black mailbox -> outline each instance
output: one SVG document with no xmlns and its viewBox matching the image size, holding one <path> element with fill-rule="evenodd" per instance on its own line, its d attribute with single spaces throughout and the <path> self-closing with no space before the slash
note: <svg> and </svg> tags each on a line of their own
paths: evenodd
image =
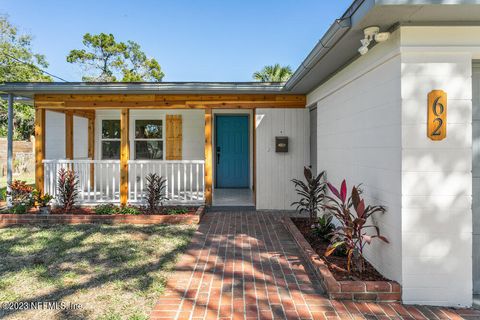
<svg viewBox="0 0 480 320">
<path fill-rule="evenodd" d="M 283 153 L 288 152 L 288 137 L 275 137 L 275 152 L 279 153 Z"/>
</svg>

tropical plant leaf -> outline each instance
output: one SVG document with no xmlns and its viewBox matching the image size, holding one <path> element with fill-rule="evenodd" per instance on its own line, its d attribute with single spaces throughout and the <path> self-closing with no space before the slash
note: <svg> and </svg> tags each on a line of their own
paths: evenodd
<svg viewBox="0 0 480 320">
<path fill-rule="evenodd" d="M 345 179 L 342 181 L 340 194 L 340 198 L 343 204 L 344 202 L 345 204 L 346 199 L 347 191 L 346 181 Z"/>
</svg>

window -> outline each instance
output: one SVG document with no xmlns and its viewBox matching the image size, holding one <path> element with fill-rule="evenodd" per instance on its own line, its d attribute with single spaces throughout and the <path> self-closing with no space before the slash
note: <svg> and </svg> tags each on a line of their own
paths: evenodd
<svg viewBox="0 0 480 320">
<path fill-rule="evenodd" d="M 146 160 L 150 159 L 157 160 L 163 160 L 163 120 L 135 120 L 135 139 L 134 143 L 135 153 L 135 160 Z"/>
<path fill-rule="evenodd" d="M 120 159 L 120 132 L 121 134 L 120 120 L 102 120 L 102 124 L 101 147 L 101 154 L 102 160 L 116 160 Z"/>
</svg>

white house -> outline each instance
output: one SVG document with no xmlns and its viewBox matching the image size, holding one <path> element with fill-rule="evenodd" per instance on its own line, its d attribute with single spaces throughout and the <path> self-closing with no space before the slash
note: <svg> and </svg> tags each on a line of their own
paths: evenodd
<svg viewBox="0 0 480 320">
<path fill-rule="evenodd" d="M 143 182 L 146 172 L 157 172 L 168 178 L 171 202 L 254 206 L 258 209 L 290 210 L 295 197 L 290 179 L 301 178 L 303 166 L 311 164 L 317 171 L 326 170 L 329 181 L 337 185 L 345 178 L 349 185 L 363 183 L 368 202 L 387 206 L 388 212 L 376 221 L 391 244 L 376 243 L 368 248 L 367 258 L 383 275 L 401 283 L 404 303 L 458 306 L 471 306 L 473 293 L 480 294 L 480 63 L 480 0 L 357 0 L 329 29 L 286 84 L 234 83 L 111 83 L 99 84 L 77 83 L 7 83 L 0 86 L 2 92 L 33 99 L 36 107 L 37 186 L 48 192 L 55 192 L 55 174 L 59 166 L 74 166 L 81 173 L 83 202 L 104 201 L 137 202 L 142 200 Z M 277 150 L 276 143 L 288 137 L 288 150 Z"/>
</svg>

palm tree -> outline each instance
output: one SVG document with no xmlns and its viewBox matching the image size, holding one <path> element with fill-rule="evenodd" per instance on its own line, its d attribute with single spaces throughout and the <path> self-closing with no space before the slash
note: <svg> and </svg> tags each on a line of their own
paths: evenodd
<svg viewBox="0 0 480 320">
<path fill-rule="evenodd" d="M 268 65 L 264 67 L 261 71 L 258 71 L 253 74 L 253 79 L 257 81 L 264 82 L 286 82 L 292 75 L 292 71 L 290 66 L 281 66 L 279 63 L 274 65 Z"/>
</svg>

